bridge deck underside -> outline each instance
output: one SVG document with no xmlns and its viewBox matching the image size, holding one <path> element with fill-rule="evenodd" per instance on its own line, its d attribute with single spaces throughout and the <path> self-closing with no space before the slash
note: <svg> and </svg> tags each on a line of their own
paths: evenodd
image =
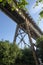
<svg viewBox="0 0 43 65">
<path fill-rule="evenodd" d="M 0 3 L 0 9 L 4 12 L 12 19 L 13 19 L 19 26 L 20 24 L 22 28 L 22 29 L 26 31 L 26 29 L 25 24 L 22 23 L 24 23 L 25 23 L 25 21 L 18 13 L 18 12 L 14 10 L 15 11 L 12 11 L 10 6 L 7 4 L 6 5 L 4 8 Z M 30 22 L 34 27 L 35 28 L 39 31 L 37 32 L 40 32 L 40 34 L 43 34 L 36 24 L 35 25 L 34 21 L 32 21 L 27 15 L 27 17 Z M 39 37 L 33 29 L 32 30 L 30 26 L 30 32 L 32 36 L 32 38 L 36 39 L 37 38 Z M 21 23 L 22 24 L 24 24 L 22 26 Z"/>
</svg>

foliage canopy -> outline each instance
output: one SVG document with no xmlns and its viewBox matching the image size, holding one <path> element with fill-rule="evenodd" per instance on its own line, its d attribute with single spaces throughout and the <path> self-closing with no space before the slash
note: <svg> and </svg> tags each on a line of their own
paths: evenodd
<svg viewBox="0 0 43 65">
<path fill-rule="evenodd" d="M 38 52 L 40 59 L 41 57 L 42 63 L 43 61 L 43 36 L 37 39 L 37 45 L 39 52 Z"/>
<path fill-rule="evenodd" d="M 25 64 L 30 65 L 34 64 L 33 65 L 35 64 L 34 61 L 31 49 L 27 48 L 23 49 L 19 49 L 17 45 L 15 44 L 13 44 L 7 41 L 0 41 L 0 64 L 3 65 L 15 65 L 13 64 L 17 65 L 21 64 L 19 65 L 23 64 L 22 65 L 24 64 L 25 65 Z M 31 61 L 30 62 L 30 60 L 31 60 Z"/>
<path fill-rule="evenodd" d="M 15 60 L 19 54 L 20 57 L 21 52 L 20 54 L 20 50 L 16 44 L 11 44 L 10 42 L 6 41 L 2 42 L 4 41 L 0 41 L 0 64 L 3 65 L 10 65 L 15 63 Z"/>
</svg>

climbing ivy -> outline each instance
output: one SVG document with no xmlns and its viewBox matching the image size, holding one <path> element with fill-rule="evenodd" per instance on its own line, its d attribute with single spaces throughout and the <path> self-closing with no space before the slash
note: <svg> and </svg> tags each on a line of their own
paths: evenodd
<svg viewBox="0 0 43 65">
<path fill-rule="evenodd" d="M 26 9 L 26 5 L 29 3 L 25 0 L 18 0 L 17 3 L 17 4 L 14 4 L 16 3 L 12 0 L 0 0 L 0 4 L 1 2 L 4 7 L 6 4 L 6 2 L 11 5 L 12 5 L 12 10 L 14 10 L 16 7 L 17 7 L 21 9 L 25 9 L 24 10 Z M 15 5 L 17 6 L 15 7 Z M 17 0 L 15 0 L 15 1 L 16 1 Z"/>
<path fill-rule="evenodd" d="M 11 10 L 14 11 L 12 10 L 16 9 L 17 6 L 20 10 L 21 9 L 26 10 L 26 5 L 29 3 L 25 0 L 14 0 L 18 2 L 17 3 L 16 5 L 15 2 L 12 0 L 0 0 L 0 4 L 1 2 L 4 7 L 6 4 L 6 2 L 12 6 Z M 36 5 L 37 7 L 39 2 L 40 4 L 42 2 L 43 4 L 43 0 L 38 0 L 36 1 Z M 40 14 L 39 14 L 42 19 L 43 17 L 43 11 L 41 11 Z"/>
</svg>

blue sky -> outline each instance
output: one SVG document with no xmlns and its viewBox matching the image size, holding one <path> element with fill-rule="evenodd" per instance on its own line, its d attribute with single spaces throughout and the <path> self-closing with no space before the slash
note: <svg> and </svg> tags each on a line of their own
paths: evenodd
<svg viewBox="0 0 43 65">
<path fill-rule="evenodd" d="M 5 12 L 4 14 L 1 10 L 0 13 L 0 40 L 3 40 L 1 39 L 6 40 L 10 40 L 8 41 L 13 42 L 14 35 L 16 27 L 17 24 L 11 19 L 6 15 L 5 16 Z M 27 7 L 29 11 L 29 12 L 35 21 L 36 23 L 38 21 L 39 13 L 40 12 L 42 7 L 43 7 L 43 5 L 41 4 L 33 9 L 34 4 L 36 0 L 31 0 L 31 3 L 30 0 L 29 1 L 29 6 L 27 6 Z M 38 26 L 40 27 L 43 32 L 43 19 Z M 42 6 L 41 7 L 41 5 L 42 5 Z"/>
<path fill-rule="evenodd" d="M 11 19 L 2 12 L 0 10 L 0 40 L 3 39 L 4 40 L 8 40 L 12 42 L 13 40 L 14 35 L 16 26 L 17 25 L 13 22 L 15 21 L 11 21 L 13 20 Z"/>
</svg>

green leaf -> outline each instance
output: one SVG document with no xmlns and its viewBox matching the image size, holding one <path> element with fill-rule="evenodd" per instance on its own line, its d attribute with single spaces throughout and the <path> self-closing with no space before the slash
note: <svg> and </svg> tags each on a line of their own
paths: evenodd
<svg viewBox="0 0 43 65">
<path fill-rule="evenodd" d="M 41 18 L 43 18 L 43 11 L 41 11 L 40 14 Z"/>
<path fill-rule="evenodd" d="M 3 0 L 0 0 L 1 3 Z"/>
<path fill-rule="evenodd" d="M 39 0 L 39 2 L 42 2 L 42 0 Z"/>
</svg>

